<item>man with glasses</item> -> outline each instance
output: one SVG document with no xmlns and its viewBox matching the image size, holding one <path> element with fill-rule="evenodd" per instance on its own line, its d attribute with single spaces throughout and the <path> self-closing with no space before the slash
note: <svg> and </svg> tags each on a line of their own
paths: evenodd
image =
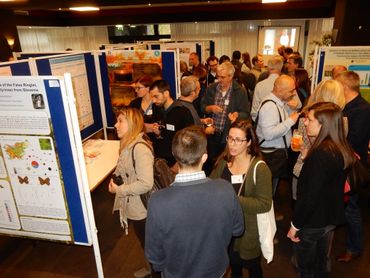
<svg viewBox="0 0 370 278">
<path fill-rule="evenodd" d="M 208 152 L 209 160 L 207 161 L 206 170 L 207 174 L 209 174 L 213 166 L 215 160 L 224 149 L 226 144 L 226 137 L 231 123 L 238 119 L 248 119 L 250 116 L 250 106 L 246 90 L 239 85 L 233 78 L 235 67 L 229 62 L 225 62 L 217 66 L 217 76 L 218 82 L 210 85 L 207 90 L 205 97 L 202 99 L 201 106 L 203 112 L 211 117 L 214 123 L 215 133 L 209 136 L 208 141 Z"/>
</svg>

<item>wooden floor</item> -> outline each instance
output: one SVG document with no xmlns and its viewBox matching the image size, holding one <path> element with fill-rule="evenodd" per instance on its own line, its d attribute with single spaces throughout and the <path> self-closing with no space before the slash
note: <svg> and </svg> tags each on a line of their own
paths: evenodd
<svg viewBox="0 0 370 278">
<path fill-rule="evenodd" d="M 32 278 L 73 277 L 97 277 L 93 249 L 90 247 L 67 245 L 45 241 L 37 241 L 33 240 L 0 236 L 0 277 L 28 277 Z M 107 180 L 92 193 L 92 197 L 102 259 L 105 277 L 133 277 L 134 272 L 144 266 L 144 255 L 132 228 L 126 237 L 119 224 L 118 215 L 112 215 L 113 196 L 107 192 Z M 289 260 L 292 254 L 290 241 L 285 237 L 289 226 L 291 210 L 290 205 L 289 190 L 285 184 L 281 184 L 275 203 L 276 208 L 284 213 L 285 219 L 278 223 L 277 237 L 280 241 L 276 246 L 274 261 L 268 265 L 263 262 L 264 277 L 281 277 L 288 278 L 298 276 Z M 360 258 L 348 264 L 340 264 L 333 260 L 332 267 L 332 277 L 350 277 L 359 278 L 370 277 L 370 212 L 368 204 L 368 192 L 363 192 L 361 203 L 363 214 L 365 241 L 365 252 Z M 344 250 L 345 244 L 345 227 L 340 227 L 335 233 L 332 255 L 333 258 Z"/>
</svg>

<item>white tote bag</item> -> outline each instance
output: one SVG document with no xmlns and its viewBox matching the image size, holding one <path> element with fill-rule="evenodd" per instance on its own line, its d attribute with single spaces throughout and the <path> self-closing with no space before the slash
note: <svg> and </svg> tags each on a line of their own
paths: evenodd
<svg viewBox="0 0 370 278">
<path fill-rule="evenodd" d="M 274 245 L 273 241 L 276 231 L 276 224 L 274 210 L 273 201 L 271 207 L 271 208 L 268 212 L 257 214 L 257 221 L 259 236 L 260 245 L 262 253 L 268 264 L 272 261 L 274 252 Z M 256 172 L 257 166 L 261 163 L 266 163 L 263 161 L 258 161 L 255 166 L 253 172 L 253 181 L 256 185 Z M 239 190 L 238 197 L 240 194 L 243 186 L 245 182 L 246 174 L 243 183 Z"/>
</svg>

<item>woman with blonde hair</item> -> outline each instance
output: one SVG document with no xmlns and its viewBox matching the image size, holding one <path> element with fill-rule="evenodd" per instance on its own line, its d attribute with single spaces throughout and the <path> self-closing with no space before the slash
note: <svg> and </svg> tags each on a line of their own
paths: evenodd
<svg viewBox="0 0 370 278">
<path fill-rule="evenodd" d="M 145 237 L 145 224 L 147 215 L 147 211 L 141 199 L 140 195 L 149 191 L 153 185 L 153 157 L 151 144 L 144 132 L 144 121 L 142 113 L 138 110 L 134 108 L 125 108 L 117 112 L 117 121 L 115 125 L 117 135 L 120 140 L 120 154 L 114 174 L 109 184 L 109 192 L 115 194 L 115 198 L 113 211 L 119 210 L 121 224 L 127 235 L 128 231 L 128 220 L 129 218 L 144 251 Z M 134 274 L 135 277 L 144 277 L 151 274 L 149 266 L 141 269 Z"/>
<path fill-rule="evenodd" d="M 342 109 L 344 108 L 345 104 L 344 92 L 344 88 L 342 84 L 339 82 L 335 80 L 324 80 L 319 83 L 314 92 L 309 99 L 306 106 L 306 109 L 312 105 L 317 102 L 331 102 L 336 104 Z"/>
</svg>

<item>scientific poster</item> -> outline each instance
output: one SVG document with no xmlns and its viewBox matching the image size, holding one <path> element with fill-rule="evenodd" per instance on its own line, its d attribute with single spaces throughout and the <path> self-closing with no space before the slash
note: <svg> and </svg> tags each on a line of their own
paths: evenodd
<svg viewBox="0 0 370 278">
<path fill-rule="evenodd" d="M 50 59 L 50 63 L 51 71 L 53 76 L 63 76 L 67 72 L 71 74 L 73 84 L 73 88 L 76 100 L 76 105 L 79 122 L 80 131 L 94 124 L 94 120 L 92 106 L 90 97 L 88 80 L 87 75 L 84 54 L 79 55 L 67 56 L 59 58 Z"/>
<path fill-rule="evenodd" d="M 332 68 L 336 65 L 342 65 L 346 66 L 348 70 L 354 71 L 358 73 L 360 77 L 360 91 L 363 97 L 370 103 L 370 46 L 349 46 L 347 47 L 325 47 L 320 49 L 320 54 L 318 83 L 322 80 L 331 79 L 331 72 Z"/>
<path fill-rule="evenodd" d="M 139 50 L 135 51 L 121 50 L 106 50 L 106 59 L 107 63 L 111 102 L 114 111 L 122 107 L 129 105 L 132 100 L 136 97 L 134 86 L 135 79 L 136 80 L 144 75 L 149 75 L 155 80 L 162 79 L 162 55 L 161 51 L 155 50 Z"/>
<path fill-rule="evenodd" d="M 0 78 L 0 233 L 56 240 L 72 241 L 72 234 L 60 164 L 55 146 L 48 102 L 44 81 L 40 79 L 26 78 Z M 47 80 L 49 87 L 60 87 L 59 80 Z"/>
</svg>

